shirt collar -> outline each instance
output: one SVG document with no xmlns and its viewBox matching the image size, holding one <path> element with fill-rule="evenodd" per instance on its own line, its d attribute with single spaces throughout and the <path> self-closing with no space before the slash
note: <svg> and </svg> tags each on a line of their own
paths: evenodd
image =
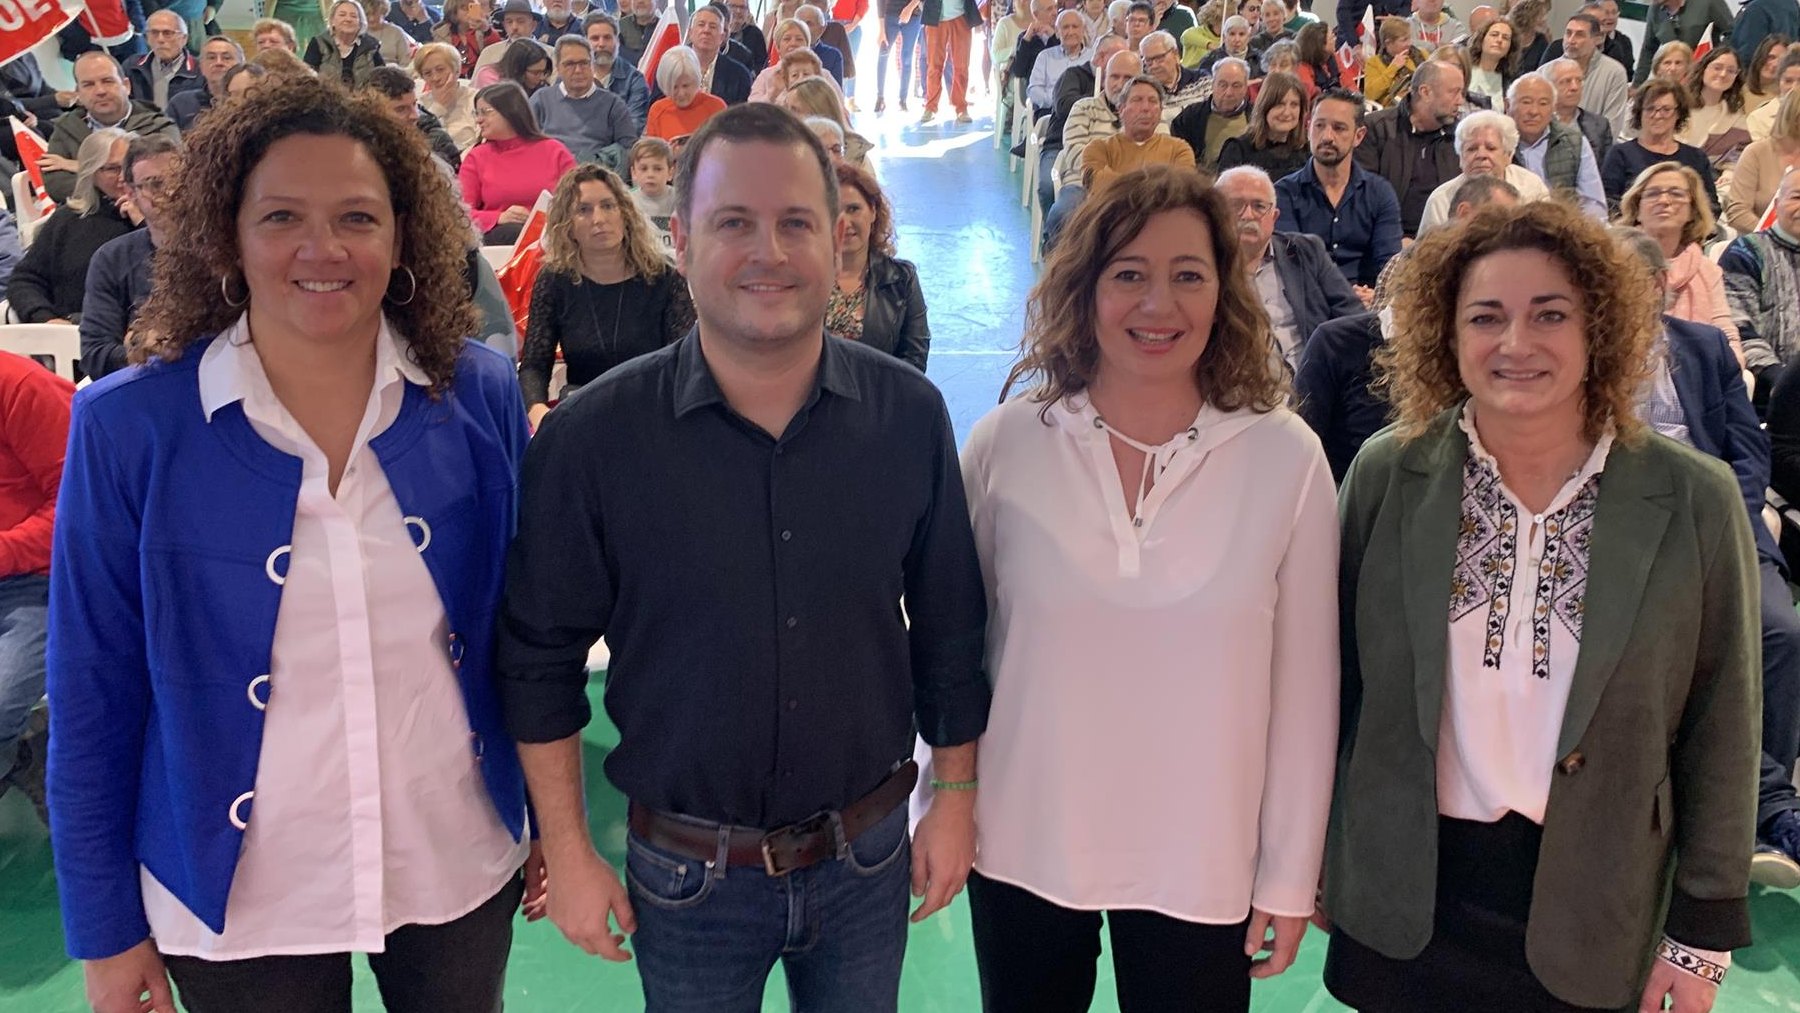
<svg viewBox="0 0 1800 1013">
<path fill-rule="evenodd" d="M 574 96 L 569 93 L 565 82 L 559 81 L 556 86 L 560 94 L 567 98 L 578 100 L 590 97 L 601 87 L 600 80 L 597 76 L 591 83 L 588 92 L 581 96 Z"/>
<path fill-rule="evenodd" d="M 697 323 L 680 342 L 677 348 L 674 370 L 674 414 L 679 419 L 704 406 L 725 403 L 725 399 L 702 353 Z M 814 383 L 814 391 L 807 403 L 812 404 L 821 390 L 852 400 L 861 401 L 860 388 L 842 350 L 836 347 L 837 340 L 827 333 Z"/>
<path fill-rule="evenodd" d="M 235 402 L 244 401 L 248 407 L 273 401 L 274 395 L 261 361 L 251 344 L 246 312 L 209 345 L 198 368 L 199 393 L 204 414 L 209 424 L 217 410 Z M 392 385 L 403 381 L 422 386 L 430 386 L 430 378 L 412 358 L 408 342 L 390 328 L 384 315 L 381 321 L 376 347 L 375 392 L 379 393 Z"/>
<path fill-rule="evenodd" d="M 1547 514 L 1559 509 L 1573 493 L 1595 475 L 1602 472 L 1614 441 L 1614 434 L 1610 430 L 1601 436 L 1580 468 L 1570 476 L 1555 498 L 1553 506 L 1543 512 Z M 1457 423 L 1468 439 L 1471 454 L 1482 466 L 1499 475 L 1499 464 L 1481 442 L 1475 425 L 1476 407 L 1474 400 L 1470 399 L 1465 401 Z"/>
</svg>

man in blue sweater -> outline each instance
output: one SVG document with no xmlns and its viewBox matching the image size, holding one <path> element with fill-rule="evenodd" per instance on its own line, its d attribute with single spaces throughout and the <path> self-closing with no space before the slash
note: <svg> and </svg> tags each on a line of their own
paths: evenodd
<svg viewBox="0 0 1800 1013">
<path fill-rule="evenodd" d="M 151 291 L 151 258 L 168 230 L 165 202 L 174 183 L 183 143 L 164 135 L 154 134 L 133 139 L 126 150 L 122 174 L 127 197 L 144 219 L 145 226 L 103 244 L 90 260 L 83 298 L 80 326 L 81 365 L 85 373 L 96 380 L 127 366 L 126 340 L 137 311 Z"/>
<path fill-rule="evenodd" d="M 619 170 L 626 153 L 642 132 L 622 99 L 597 83 L 593 45 L 581 36 L 569 35 L 557 40 L 556 51 L 557 84 L 539 89 L 530 97 L 530 106 L 544 132 L 563 143 L 579 161 L 596 161 Z"/>
</svg>

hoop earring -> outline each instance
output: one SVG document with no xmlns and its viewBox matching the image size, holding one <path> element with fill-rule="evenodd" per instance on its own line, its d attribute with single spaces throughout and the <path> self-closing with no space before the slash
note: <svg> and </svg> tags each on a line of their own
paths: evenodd
<svg viewBox="0 0 1800 1013">
<path fill-rule="evenodd" d="M 222 299 L 228 307 L 235 309 L 243 307 L 250 300 L 250 293 L 246 281 L 244 285 L 244 294 L 242 298 L 234 301 L 229 297 L 228 285 L 231 274 L 221 275 L 219 286 Z"/>
<path fill-rule="evenodd" d="M 404 306 L 410 304 L 416 296 L 417 290 L 416 277 L 409 267 L 403 265 L 396 269 L 396 272 L 404 272 L 409 282 L 408 296 L 403 300 L 392 297 L 391 290 L 387 295 L 388 300 L 395 306 Z M 390 290 L 392 286 L 392 278 L 390 278 Z"/>
</svg>

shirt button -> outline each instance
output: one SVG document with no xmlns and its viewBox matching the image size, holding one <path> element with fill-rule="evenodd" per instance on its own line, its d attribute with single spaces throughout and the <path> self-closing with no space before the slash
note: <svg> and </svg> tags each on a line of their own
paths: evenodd
<svg viewBox="0 0 1800 1013">
<path fill-rule="evenodd" d="M 783 542 L 791 541 L 792 536 L 791 530 L 784 530 L 780 533 L 780 537 Z"/>
<path fill-rule="evenodd" d="M 790 629 L 797 627 L 797 618 L 792 616 L 791 616 L 786 619 L 786 627 Z"/>
</svg>

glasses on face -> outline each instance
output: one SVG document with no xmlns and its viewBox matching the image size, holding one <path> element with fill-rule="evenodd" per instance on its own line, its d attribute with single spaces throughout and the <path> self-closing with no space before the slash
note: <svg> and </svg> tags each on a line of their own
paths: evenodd
<svg viewBox="0 0 1800 1013">
<path fill-rule="evenodd" d="M 1267 200 L 1232 198 L 1226 202 L 1235 217 L 1243 217 L 1246 211 L 1250 212 L 1251 217 L 1259 219 L 1266 216 L 1275 209 L 1275 205 Z"/>
<path fill-rule="evenodd" d="M 1665 201 L 1671 201 L 1686 202 L 1689 198 L 1689 192 L 1686 187 L 1664 187 L 1647 189 L 1642 192 L 1641 198 L 1644 203 L 1655 203 Z"/>
<path fill-rule="evenodd" d="M 168 192 L 168 182 L 160 177 L 148 177 L 139 179 L 127 185 L 134 191 L 146 194 L 153 198 L 159 197 Z"/>
<path fill-rule="evenodd" d="M 576 59 L 563 61 L 559 63 L 560 69 L 565 73 L 572 70 L 578 70 L 582 68 L 591 66 L 591 61 L 586 59 Z"/>
<path fill-rule="evenodd" d="M 119 176 L 123 170 L 122 164 L 118 163 L 106 163 L 101 165 L 97 171 L 97 174 L 111 176 Z"/>
<path fill-rule="evenodd" d="M 146 30 L 145 34 L 147 38 L 158 39 L 177 37 L 186 33 L 170 29 L 159 29 L 151 28 Z"/>
<path fill-rule="evenodd" d="M 1175 50 L 1171 48 L 1154 54 L 1145 54 L 1144 59 L 1148 62 L 1155 63 L 1159 63 L 1166 59 L 1175 57 Z"/>
<path fill-rule="evenodd" d="M 1678 108 L 1673 104 L 1664 104 L 1647 108 L 1645 112 L 1647 116 L 1672 116 L 1676 114 Z"/>
</svg>

